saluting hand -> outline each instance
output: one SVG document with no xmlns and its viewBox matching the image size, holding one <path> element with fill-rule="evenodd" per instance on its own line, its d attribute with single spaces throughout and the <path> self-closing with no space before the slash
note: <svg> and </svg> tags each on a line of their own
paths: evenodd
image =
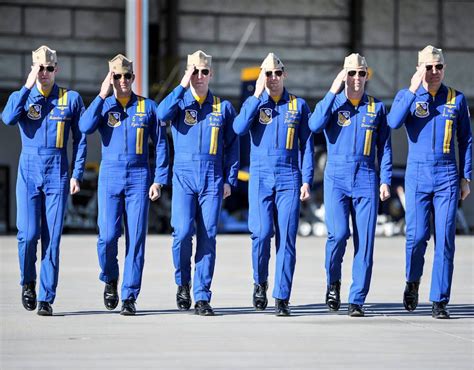
<svg viewBox="0 0 474 370">
<path fill-rule="evenodd" d="M 229 184 L 225 183 L 223 189 L 223 199 L 225 199 L 231 195 L 231 186 Z"/>
<path fill-rule="evenodd" d="M 303 183 L 303 184 L 300 189 L 300 199 L 301 201 L 305 201 L 309 199 L 311 196 L 310 189 L 310 185 L 307 183 Z"/>
<path fill-rule="evenodd" d="M 390 188 L 388 184 L 381 184 L 380 187 L 380 200 L 383 201 L 384 201 L 390 198 L 391 197 Z"/>
<path fill-rule="evenodd" d="M 421 65 L 417 67 L 417 70 L 412 77 L 409 89 L 412 93 L 415 93 L 419 87 L 423 80 L 426 73 L 426 71 L 425 64 L 421 64 Z"/>
<path fill-rule="evenodd" d="M 112 83 L 113 76 L 113 72 L 110 71 L 106 76 L 103 82 L 102 83 L 99 95 L 102 99 L 108 98 L 107 97 L 110 93 L 112 89 L 112 87 L 113 81 Z"/>
<path fill-rule="evenodd" d="M 265 72 L 267 72 L 263 69 L 261 69 L 259 76 L 256 82 L 254 96 L 257 98 L 261 97 L 260 96 L 263 92 L 265 88 L 266 77 Z"/>
<path fill-rule="evenodd" d="M 36 82 L 40 67 L 38 64 L 36 64 L 31 67 L 31 70 L 27 78 L 25 85 L 28 89 L 32 89 Z"/>
<path fill-rule="evenodd" d="M 71 178 L 70 181 L 70 194 L 73 195 L 79 192 L 81 188 L 80 187 L 80 183 L 77 179 L 73 178 Z"/>
<path fill-rule="evenodd" d="M 192 75 L 195 69 L 195 65 L 191 66 L 188 66 L 182 79 L 180 85 L 185 88 L 188 88 L 190 84 L 191 78 Z"/>
<path fill-rule="evenodd" d="M 460 182 L 460 188 L 461 192 L 460 197 L 461 195 L 461 200 L 465 200 L 468 196 L 470 193 L 470 183 L 464 177 Z"/>
<path fill-rule="evenodd" d="M 345 69 L 342 69 L 338 74 L 334 80 L 331 86 L 330 91 L 331 93 L 335 94 L 339 93 L 342 89 L 346 80 L 347 72 Z"/>
<path fill-rule="evenodd" d="M 161 194 L 161 187 L 159 184 L 155 183 L 154 183 L 150 186 L 149 191 L 149 198 L 151 201 L 155 201 L 160 198 Z"/>
</svg>

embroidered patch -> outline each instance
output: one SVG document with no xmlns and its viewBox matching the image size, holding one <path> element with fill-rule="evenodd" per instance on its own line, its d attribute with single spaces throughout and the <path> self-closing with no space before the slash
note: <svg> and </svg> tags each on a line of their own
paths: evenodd
<svg viewBox="0 0 474 370">
<path fill-rule="evenodd" d="M 185 113 L 184 123 L 188 125 L 195 125 L 197 122 L 197 111 L 195 110 L 187 109 L 186 108 Z"/>
<path fill-rule="evenodd" d="M 415 116 L 419 117 L 420 118 L 424 118 L 429 116 L 429 107 L 428 102 L 416 102 Z"/>
<path fill-rule="evenodd" d="M 259 122 L 262 124 L 268 124 L 272 122 L 272 109 L 270 108 L 262 108 L 260 109 Z"/>
<path fill-rule="evenodd" d="M 121 121 L 120 120 L 121 116 L 120 112 L 109 112 L 108 115 L 108 123 L 107 121 L 108 126 L 112 127 L 113 128 L 117 127 L 121 125 Z"/>
<path fill-rule="evenodd" d="M 31 104 L 29 107 L 27 115 L 28 117 L 29 118 L 33 120 L 37 120 L 41 118 L 41 112 L 42 106 L 39 104 Z"/>
<path fill-rule="evenodd" d="M 348 126 L 351 124 L 350 113 L 349 111 L 339 111 L 338 114 L 338 122 L 337 120 L 338 125 L 343 127 Z"/>
</svg>

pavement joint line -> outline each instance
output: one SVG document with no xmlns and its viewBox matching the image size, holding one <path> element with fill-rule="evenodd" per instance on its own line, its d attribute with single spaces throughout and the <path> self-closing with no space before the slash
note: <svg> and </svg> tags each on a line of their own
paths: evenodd
<svg viewBox="0 0 474 370">
<path fill-rule="evenodd" d="M 474 344 L 474 338 L 473 340 L 447 332 L 441 330 L 435 329 L 429 326 L 427 326 L 420 324 L 411 322 L 407 320 L 392 316 L 386 314 L 382 312 L 378 312 L 374 310 L 367 309 L 367 311 L 384 316 L 385 317 L 393 319 L 409 325 L 410 325 L 424 329 L 427 329 L 437 333 L 443 334 L 449 336 L 469 342 L 473 342 Z"/>
</svg>

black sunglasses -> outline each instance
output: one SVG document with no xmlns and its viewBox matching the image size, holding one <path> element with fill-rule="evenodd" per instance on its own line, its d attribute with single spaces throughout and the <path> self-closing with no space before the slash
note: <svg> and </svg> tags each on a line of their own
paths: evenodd
<svg viewBox="0 0 474 370">
<path fill-rule="evenodd" d="M 278 70 L 274 71 L 266 71 L 265 73 L 266 77 L 271 77 L 273 73 L 276 76 L 281 77 L 283 75 L 283 71 L 281 70 Z"/>
<path fill-rule="evenodd" d="M 352 77 L 353 77 L 358 73 L 359 76 L 361 77 L 365 77 L 367 74 L 367 72 L 362 70 L 357 71 L 353 70 L 349 71 L 348 70 L 348 75 Z"/>
<path fill-rule="evenodd" d="M 40 73 L 41 72 L 45 70 L 45 69 L 49 72 L 54 72 L 55 68 L 55 66 L 42 66 L 42 64 L 39 68 Z"/>
<path fill-rule="evenodd" d="M 126 80 L 130 80 L 132 78 L 132 74 L 130 73 L 127 73 L 123 74 L 123 75 Z M 122 76 L 122 74 L 114 74 L 113 76 L 114 80 L 120 80 Z"/>
<path fill-rule="evenodd" d="M 201 74 L 205 76 L 206 76 L 210 73 L 209 69 L 202 69 L 200 70 L 195 68 L 192 74 L 195 75 L 197 75 L 201 70 Z"/>
<path fill-rule="evenodd" d="M 438 64 L 434 66 L 432 66 L 434 65 L 427 65 L 425 66 L 427 71 L 431 71 L 433 68 L 434 67 L 435 67 L 436 70 L 441 70 L 445 67 L 444 66 L 443 64 Z"/>
</svg>

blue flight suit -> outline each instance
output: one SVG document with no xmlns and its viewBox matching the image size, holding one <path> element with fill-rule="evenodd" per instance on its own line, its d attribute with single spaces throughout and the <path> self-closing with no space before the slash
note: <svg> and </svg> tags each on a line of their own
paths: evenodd
<svg viewBox="0 0 474 370">
<path fill-rule="evenodd" d="M 354 257 L 352 269 L 352 283 L 349 296 L 349 303 L 363 305 L 369 290 L 372 271 L 375 232 L 378 210 L 379 184 L 391 185 L 392 161 L 390 131 L 386 119 L 386 110 L 383 103 L 364 93 L 357 107 L 353 106 L 343 91 L 338 94 L 328 93 L 317 105 L 308 125 L 312 131 L 317 133 L 323 130 L 327 141 L 328 157 L 324 175 L 324 192 L 325 218 L 328 231 L 328 237 L 326 245 L 326 259 L 325 263 L 328 285 L 341 280 L 341 267 L 349 234 L 349 213 L 352 218 L 353 225 Z M 375 164 L 375 155 L 376 149 L 380 172 L 380 180 Z"/>
<path fill-rule="evenodd" d="M 36 281 L 36 250 L 38 241 L 41 236 L 42 254 L 41 270 L 38 300 L 53 303 L 55 299 L 59 268 L 59 247 L 69 187 L 67 145 L 70 131 L 72 131 L 73 146 L 72 155 L 72 178 L 82 181 L 86 155 L 86 136 L 81 134 L 78 125 L 80 116 L 84 109 L 83 101 L 77 92 L 61 88 L 55 84 L 47 97 L 43 96 L 36 86 L 31 89 L 24 87 L 10 95 L 2 115 L 3 121 L 8 125 L 19 123 L 22 143 L 22 149 L 19 162 L 16 191 L 17 201 L 17 218 L 19 258 L 21 276 L 20 285 Z"/>
<path fill-rule="evenodd" d="M 237 176 L 239 165 L 239 141 L 232 129 L 232 123 L 236 112 L 230 103 L 215 96 L 210 91 L 202 105 L 197 102 L 190 89 L 186 91 L 182 86 L 178 86 L 158 105 L 158 116 L 160 120 L 171 121 L 172 134 L 174 147 L 172 210 L 171 224 L 173 228 L 173 256 L 176 284 L 182 286 L 190 283 L 191 275 L 192 237 L 195 233 L 195 223 L 197 228 L 196 239 L 195 267 L 193 292 L 195 301 L 211 301 L 211 284 L 214 271 L 216 251 L 216 235 L 223 194 L 223 184 L 227 183 L 234 187 L 237 185 Z"/>
<path fill-rule="evenodd" d="M 149 188 L 152 183 L 168 184 L 168 153 L 166 133 L 166 127 L 158 121 L 156 113 L 157 102 L 132 94 L 125 108 L 121 104 L 113 95 L 104 100 L 98 95 L 84 113 L 80 121 L 80 130 L 88 135 L 98 129 L 101 136 L 102 146 L 102 158 L 99 175 L 98 192 L 98 219 L 99 233 L 97 246 L 99 263 L 101 269 L 100 278 L 103 282 L 108 283 L 119 278 L 119 268 L 117 259 L 118 249 L 118 240 L 121 234 L 122 215 L 124 219 L 126 245 L 123 278 L 121 292 L 122 300 L 131 299 L 136 300 L 140 292 L 145 252 L 145 241 L 147 232 L 149 203 Z M 150 137 L 154 145 L 156 157 L 156 167 L 153 179 L 150 169 L 148 143 Z"/>
<path fill-rule="evenodd" d="M 302 182 L 312 185 L 313 173 L 313 145 L 312 136 L 308 126 L 309 108 L 304 100 L 290 94 L 285 88 L 277 104 L 265 90 L 259 98 L 252 96 L 247 98 L 234 122 L 234 131 L 241 136 L 250 133 L 251 144 L 250 155 L 249 204 L 249 229 L 252 234 L 252 252 L 253 276 L 255 284 L 262 284 L 268 280 L 268 268 L 271 246 L 271 238 L 276 234 L 276 265 L 273 298 L 285 300 L 290 298 L 293 277 L 296 261 L 296 238 L 299 220 L 300 192 Z"/>
<path fill-rule="evenodd" d="M 407 282 L 419 282 L 423 273 L 424 256 L 430 235 L 430 214 L 433 213 L 435 230 L 435 245 L 430 297 L 433 302 L 449 302 L 454 263 L 456 216 L 460 177 L 470 179 L 472 168 L 472 136 L 467 102 L 463 94 L 442 84 L 434 98 L 422 85 L 414 94 L 407 89 L 399 91 L 393 103 L 388 119 L 388 124 L 395 129 L 405 124 L 409 145 L 405 182 L 406 204 L 406 278 Z M 457 136 L 459 152 L 459 173 L 456 165 L 455 148 L 455 136 Z"/>
</svg>

